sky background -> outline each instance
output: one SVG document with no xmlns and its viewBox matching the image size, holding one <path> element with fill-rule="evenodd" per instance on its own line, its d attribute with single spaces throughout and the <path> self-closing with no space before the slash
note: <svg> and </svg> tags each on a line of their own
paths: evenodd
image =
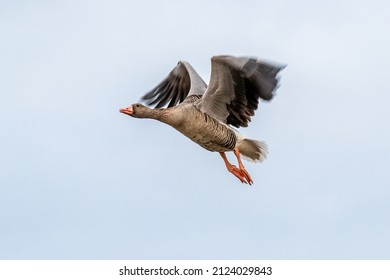
<svg viewBox="0 0 390 280">
<path fill-rule="evenodd" d="M 0 0 L 0 259 L 390 259 L 390 95 L 389 91 L 390 39 L 390 3 L 386 1 L 133 1 L 118 0 L 102 1 L 14 1 Z M 227 171 L 219 155 L 205 150 L 166 125 L 150 120 L 134 119 L 119 113 L 118 109 L 138 101 L 141 96 L 160 82 L 181 59 L 189 61 L 207 83 L 210 75 L 210 57 L 217 54 L 249 55 L 288 65 L 281 73 L 281 86 L 273 102 L 261 104 L 249 127 L 239 131 L 250 138 L 264 140 L 269 146 L 269 158 L 261 164 L 245 163 L 255 183 L 252 187 L 242 184 Z"/>
</svg>

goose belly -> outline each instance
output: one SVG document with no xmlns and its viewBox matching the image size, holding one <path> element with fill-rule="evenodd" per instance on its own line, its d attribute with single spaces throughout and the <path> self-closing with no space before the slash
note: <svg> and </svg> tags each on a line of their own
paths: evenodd
<svg viewBox="0 0 390 280">
<path fill-rule="evenodd" d="M 221 152 L 229 151 L 233 150 L 235 146 L 237 141 L 237 137 L 233 130 L 232 130 L 225 125 L 205 114 L 202 119 L 200 119 L 205 121 L 185 120 L 182 124 L 177 130 L 179 131 L 190 139 L 204 148 L 210 151 Z"/>
</svg>

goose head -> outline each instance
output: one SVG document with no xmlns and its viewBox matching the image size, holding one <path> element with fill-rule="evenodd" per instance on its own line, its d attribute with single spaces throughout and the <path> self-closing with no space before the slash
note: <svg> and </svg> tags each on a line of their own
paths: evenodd
<svg viewBox="0 0 390 280">
<path fill-rule="evenodd" d="M 151 109 L 139 103 L 136 103 L 131 105 L 126 108 L 121 108 L 119 111 L 132 117 L 139 118 L 151 118 L 151 116 L 153 109 Z"/>
</svg>

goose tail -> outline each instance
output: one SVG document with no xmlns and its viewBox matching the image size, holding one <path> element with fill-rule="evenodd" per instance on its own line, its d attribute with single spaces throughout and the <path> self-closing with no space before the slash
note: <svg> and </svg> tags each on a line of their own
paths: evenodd
<svg viewBox="0 0 390 280">
<path fill-rule="evenodd" d="M 266 159 L 268 152 L 268 148 L 265 142 L 245 138 L 240 140 L 237 146 L 238 150 L 239 148 L 240 153 L 245 160 L 253 162 L 261 162 Z"/>
</svg>

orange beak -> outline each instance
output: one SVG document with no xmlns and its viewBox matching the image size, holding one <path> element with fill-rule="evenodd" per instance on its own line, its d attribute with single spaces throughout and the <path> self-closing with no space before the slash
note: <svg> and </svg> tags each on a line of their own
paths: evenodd
<svg viewBox="0 0 390 280">
<path fill-rule="evenodd" d="M 134 113 L 132 105 L 130 105 L 130 106 L 126 108 L 122 108 L 119 110 L 120 112 L 128 115 L 132 115 Z"/>
</svg>

